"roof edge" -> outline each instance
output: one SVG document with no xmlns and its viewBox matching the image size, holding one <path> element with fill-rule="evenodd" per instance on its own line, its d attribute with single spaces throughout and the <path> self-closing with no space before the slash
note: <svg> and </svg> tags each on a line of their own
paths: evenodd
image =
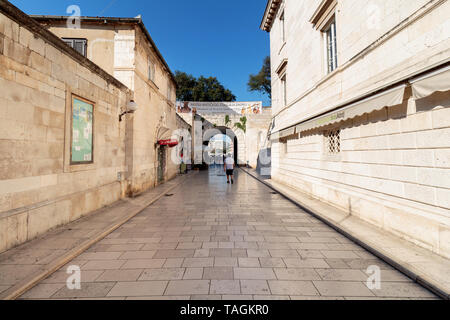
<svg viewBox="0 0 450 320">
<path fill-rule="evenodd" d="M 104 70 L 99 66 L 79 53 L 75 50 L 65 44 L 61 39 L 51 32 L 42 27 L 38 22 L 6 0 L 0 0 L 0 12 L 7 16 L 9 18 L 13 20 L 21 26 L 27 29 L 31 32 L 41 37 L 44 41 L 53 46 L 76 61 L 81 65 L 87 68 L 118 88 L 130 91 L 130 89 L 121 82 Z"/>
<path fill-rule="evenodd" d="M 150 44 L 154 49 L 158 57 L 161 61 L 166 69 L 175 85 L 176 89 L 178 87 L 176 81 L 175 77 L 168 64 L 159 50 L 149 33 L 143 22 L 142 18 L 130 18 L 108 17 L 101 17 L 81 16 L 80 20 L 85 22 L 100 23 L 98 22 L 107 23 L 125 24 L 138 25 L 141 29 L 145 35 Z M 66 21 L 69 16 L 40 15 L 30 15 L 30 17 L 37 21 L 42 22 L 49 21 L 47 22 L 58 21 Z"/>
<path fill-rule="evenodd" d="M 260 25 L 260 29 L 267 32 L 270 32 L 273 24 L 274 18 L 283 0 L 268 0 L 263 18 Z"/>
</svg>

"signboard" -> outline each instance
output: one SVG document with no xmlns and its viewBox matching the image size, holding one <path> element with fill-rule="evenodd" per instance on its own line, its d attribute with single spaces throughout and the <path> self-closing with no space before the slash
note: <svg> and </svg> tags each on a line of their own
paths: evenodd
<svg viewBox="0 0 450 320">
<path fill-rule="evenodd" d="M 80 98 L 73 97 L 72 102 L 72 125 L 71 148 L 71 164 L 78 164 L 93 163 L 93 111 L 94 105 Z"/>
<path fill-rule="evenodd" d="M 262 114 L 262 101 L 256 102 L 196 102 L 178 101 L 176 107 L 177 105 L 177 113 L 190 113 L 194 112 L 198 114 L 230 114 L 239 115 Z"/>
</svg>

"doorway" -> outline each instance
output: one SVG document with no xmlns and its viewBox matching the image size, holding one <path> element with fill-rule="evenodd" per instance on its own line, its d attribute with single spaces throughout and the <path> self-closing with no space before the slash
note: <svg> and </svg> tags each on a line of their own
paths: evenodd
<svg viewBox="0 0 450 320">
<path fill-rule="evenodd" d="M 158 184 L 164 182 L 164 176 L 166 168 L 166 147 L 164 146 L 160 146 L 158 150 Z"/>
</svg>

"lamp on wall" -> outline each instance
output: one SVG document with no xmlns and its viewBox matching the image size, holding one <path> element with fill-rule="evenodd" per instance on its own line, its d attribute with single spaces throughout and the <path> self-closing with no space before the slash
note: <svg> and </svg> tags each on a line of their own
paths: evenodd
<svg viewBox="0 0 450 320">
<path fill-rule="evenodd" d="M 133 113 L 138 110 L 138 105 L 136 104 L 134 100 L 130 100 L 127 104 L 126 109 L 123 113 L 119 115 L 119 122 L 123 121 L 122 120 L 122 117 L 127 114 Z"/>
</svg>

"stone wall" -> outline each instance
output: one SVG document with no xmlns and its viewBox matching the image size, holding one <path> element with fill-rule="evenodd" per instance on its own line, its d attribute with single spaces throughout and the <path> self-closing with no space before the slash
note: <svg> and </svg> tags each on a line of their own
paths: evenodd
<svg viewBox="0 0 450 320">
<path fill-rule="evenodd" d="M 272 178 L 338 207 L 398 236 L 446 257 L 450 257 L 450 171 L 450 109 L 449 92 L 438 93 L 416 102 L 411 96 L 411 90 L 407 88 L 403 104 L 352 119 L 333 127 L 323 127 L 291 137 L 286 141 L 275 141 L 272 146 Z M 343 102 L 360 97 L 414 74 L 444 63 L 450 58 L 449 21 L 446 17 L 450 9 L 450 2 L 418 0 L 410 1 L 388 1 L 360 0 L 338 1 L 336 12 L 337 30 L 338 70 L 326 75 L 323 36 L 309 21 L 318 5 L 316 1 L 285 0 L 286 44 L 280 40 L 280 21 L 276 20 L 271 31 L 271 40 L 273 103 L 277 128 L 284 128 L 329 110 Z M 340 128 L 341 154 L 331 157 L 326 155 L 324 130 Z M 280 80 L 275 70 L 284 58 L 287 58 L 287 107 L 281 103 Z"/>
<path fill-rule="evenodd" d="M 120 199 L 124 194 L 126 185 L 122 179 L 118 179 L 118 173 L 125 172 L 125 122 L 118 123 L 118 114 L 124 109 L 130 94 L 125 86 L 97 66 L 68 47 L 54 35 L 42 28 L 25 14 L 6 2 L 0 2 L 0 197 L 0 252 L 31 239 L 55 227 L 77 219 L 86 214 Z M 94 102 L 94 163 L 87 165 L 70 165 L 71 100 L 73 94 Z"/>
<path fill-rule="evenodd" d="M 104 23 L 95 19 L 82 20 L 80 29 L 70 29 L 65 25 L 65 21 L 57 18 L 44 18 L 36 19 L 61 38 L 87 38 L 88 57 L 92 57 L 99 65 L 110 73 L 134 92 L 133 99 L 138 105 L 138 110 L 132 115 L 127 115 L 123 118 L 126 123 L 127 133 L 126 141 L 127 159 L 126 179 L 128 180 L 127 192 L 129 196 L 138 194 L 158 184 L 158 150 L 157 141 L 164 138 L 170 138 L 170 133 L 177 129 L 175 106 L 175 99 L 176 95 L 175 84 L 168 69 L 161 59 L 137 20 L 131 19 L 126 22 L 118 22 L 113 18 Z M 166 153 L 166 167 L 164 171 L 164 182 L 174 177 L 178 171 L 178 165 L 171 161 L 169 149 Z M 149 80 L 149 60 L 153 65 L 153 77 Z"/>
</svg>

